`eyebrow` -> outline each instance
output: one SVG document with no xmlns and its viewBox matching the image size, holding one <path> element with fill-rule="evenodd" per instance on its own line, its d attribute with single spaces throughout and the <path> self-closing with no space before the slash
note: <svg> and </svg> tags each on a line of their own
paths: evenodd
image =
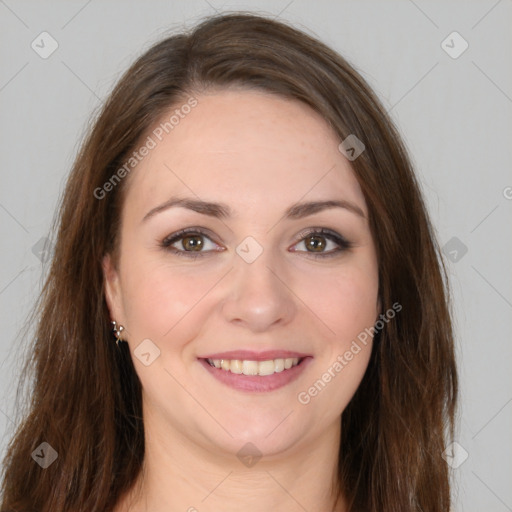
<svg viewBox="0 0 512 512">
<path fill-rule="evenodd" d="M 212 202 L 186 197 L 172 197 L 162 204 L 152 209 L 143 217 L 142 222 L 146 221 L 157 214 L 174 207 L 182 207 L 196 212 L 205 215 L 220 219 L 232 217 L 234 212 L 227 204 Z M 353 203 L 342 199 L 335 200 L 313 201 L 293 204 L 285 211 L 284 218 L 289 219 L 300 219 L 327 209 L 338 208 L 343 208 L 365 219 L 367 218 L 361 208 Z"/>
</svg>

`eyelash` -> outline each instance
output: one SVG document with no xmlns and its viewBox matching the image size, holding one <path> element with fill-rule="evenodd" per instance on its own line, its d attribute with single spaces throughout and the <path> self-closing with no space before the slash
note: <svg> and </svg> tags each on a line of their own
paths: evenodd
<svg viewBox="0 0 512 512">
<path fill-rule="evenodd" d="M 311 228 L 299 234 L 300 238 L 296 245 L 311 236 L 322 236 L 338 244 L 339 248 L 326 253 L 316 253 L 305 251 L 292 251 L 295 252 L 305 252 L 310 256 L 317 258 L 326 258 L 333 257 L 353 247 L 353 244 L 337 233 L 328 229 L 322 228 Z M 213 251 L 189 251 L 179 250 L 171 246 L 176 242 L 186 237 L 185 235 L 198 235 L 207 237 L 211 240 L 210 236 L 200 228 L 185 228 L 165 238 L 160 244 L 162 248 L 171 252 L 179 256 L 195 260 L 208 254 Z"/>
</svg>

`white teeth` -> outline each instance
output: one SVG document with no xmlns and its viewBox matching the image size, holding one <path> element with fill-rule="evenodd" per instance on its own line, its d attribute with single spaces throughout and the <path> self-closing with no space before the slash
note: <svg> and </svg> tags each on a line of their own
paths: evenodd
<svg viewBox="0 0 512 512">
<path fill-rule="evenodd" d="M 258 375 L 259 371 L 259 363 L 256 361 L 252 361 L 244 360 L 242 363 L 242 373 L 245 375 Z"/>
<path fill-rule="evenodd" d="M 230 366 L 229 370 L 233 373 L 238 374 L 242 374 L 243 372 L 243 370 L 242 361 L 238 360 L 233 360 L 230 362 Z"/>
<path fill-rule="evenodd" d="M 274 370 L 277 374 L 277 372 L 282 372 L 284 369 L 284 359 L 278 359 L 274 360 Z"/>
<path fill-rule="evenodd" d="M 299 364 L 299 358 L 284 358 L 279 359 L 262 361 L 242 360 L 208 359 L 208 363 L 216 368 L 231 372 L 237 374 L 266 376 L 281 372 Z"/>
<path fill-rule="evenodd" d="M 274 373 L 275 369 L 275 364 L 273 360 L 269 360 L 267 361 L 263 361 L 258 363 L 258 374 L 263 376 L 266 375 L 271 375 Z"/>
</svg>

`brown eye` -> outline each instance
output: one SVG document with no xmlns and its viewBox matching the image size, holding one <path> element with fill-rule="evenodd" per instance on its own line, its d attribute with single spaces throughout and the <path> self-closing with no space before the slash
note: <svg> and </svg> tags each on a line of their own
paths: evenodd
<svg viewBox="0 0 512 512">
<path fill-rule="evenodd" d="M 195 258 L 209 255 L 213 252 L 218 252 L 222 250 L 219 245 L 212 241 L 209 235 L 198 228 L 188 228 L 167 236 L 160 244 L 162 248 L 174 254 L 195 259 Z"/>
<path fill-rule="evenodd" d="M 202 235 L 191 235 L 182 238 L 182 245 L 185 250 L 190 251 L 195 251 L 199 252 L 202 248 L 204 244 L 203 245 Z"/>
<path fill-rule="evenodd" d="M 312 236 L 305 238 L 305 244 L 307 249 L 312 249 L 314 253 L 315 252 L 322 252 L 326 245 L 325 237 L 316 235 Z"/>
<path fill-rule="evenodd" d="M 334 256 L 352 247 L 352 244 L 339 234 L 330 230 L 321 228 L 323 229 L 313 229 L 301 234 L 301 239 L 297 245 L 302 244 L 303 243 L 306 249 L 305 251 L 295 249 L 294 252 L 304 252 L 315 257 L 329 257 Z"/>
</svg>

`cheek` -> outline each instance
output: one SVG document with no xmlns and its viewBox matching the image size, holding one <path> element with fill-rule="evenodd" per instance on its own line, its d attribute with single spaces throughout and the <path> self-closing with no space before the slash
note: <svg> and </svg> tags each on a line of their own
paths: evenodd
<svg viewBox="0 0 512 512">
<path fill-rule="evenodd" d="M 377 306 L 377 301 L 378 287 L 377 282 L 372 279 L 367 275 L 356 272 L 352 272 L 340 276 L 331 280 L 330 286 L 332 289 L 330 296 L 331 300 L 324 305 L 329 313 L 333 330 L 338 334 L 342 335 L 342 341 L 348 337 L 352 339 L 361 331 L 370 326 L 374 325 L 378 313 Z"/>
<path fill-rule="evenodd" d="M 302 298 L 305 304 L 310 307 L 320 321 L 329 328 L 323 332 L 330 333 L 329 339 L 337 343 L 343 343 L 356 337 L 364 329 L 374 325 L 378 315 L 378 276 L 376 267 L 371 260 L 366 261 L 361 259 L 359 263 L 353 262 L 334 268 L 305 272 L 299 272 L 297 280 L 297 295 Z"/>
<path fill-rule="evenodd" d="M 169 264 L 159 255 L 133 255 L 125 259 L 123 279 L 124 308 L 129 324 L 129 332 L 134 344 L 148 337 L 161 347 L 168 344 L 166 340 L 173 340 L 172 347 L 178 349 L 192 334 L 182 332 L 185 327 L 189 329 L 191 325 L 199 325 L 201 320 L 198 318 L 202 313 L 201 301 L 219 278 L 218 271 L 203 271 L 198 267 L 194 268 L 189 264 Z"/>
<path fill-rule="evenodd" d="M 322 416 L 325 422 L 336 421 L 349 403 L 360 384 L 368 365 L 373 345 L 370 328 L 374 327 L 378 314 L 378 272 L 371 266 L 348 266 L 341 270 L 320 275 L 304 277 L 302 285 L 304 300 L 307 304 L 313 304 L 312 308 L 322 323 L 328 326 L 328 334 L 317 340 L 317 361 L 310 377 L 297 395 L 297 401 L 309 414 Z"/>
</svg>

